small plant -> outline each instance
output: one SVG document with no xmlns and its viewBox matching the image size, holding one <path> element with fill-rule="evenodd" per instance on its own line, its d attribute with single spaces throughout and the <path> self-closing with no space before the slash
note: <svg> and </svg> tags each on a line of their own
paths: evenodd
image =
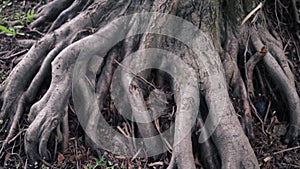
<svg viewBox="0 0 300 169">
<path fill-rule="evenodd" d="M 16 26 L 10 26 L 6 27 L 2 25 L 0 25 L 0 30 L 4 32 L 9 36 L 24 35 L 24 33 L 21 33 L 17 30 L 22 28 L 24 27 L 20 25 Z"/>
<path fill-rule="evenodd" d="M 109 161 L 108 162 L 108 167 L 106 168 L 113 169 L 114 169 L 114 166 L 113 162 Z"/>
<path fill-rule="evenodd" d="M 81 136 L 77 139 L 82 143 L 83 143 L 83 137 Z"/>
<path fill-rule="evenodd" d="M 108 162 L 104 156 L 102 156 L 98 159 L 99 158 L 94 158 L 93 162 L 88 163 L 87 166 L 88 169 L 96 169 L 98 167 L 105 167 L 107 169 L 114 169 L 114 165 L 113 162 L 109 161 Z"/>
<path fill-rule="evenodd" d="M 23 28 L 29 23 L 33 22 L 34 20 L 35 10 L 33 9 L 26 11 L 28 12 L 23 11 L 19 5 L 14 6 L 13 2 L 11 1 L 3 1 L 1 2 L 0 3 L 0 31 L 2 31 L 6 33 L 6 35 L 11 36 L 22 35 L 26 35 L 23 33 L 21 33 L 22 29 Z M 8 8 L 9 6 L 9 12 L 7 12 L 6 8 Z"/>
<path fill-rule="evenodd" d="M 35 10 L 33 9 L 31 10 L 29 10 L 26 15 L 27 17 L 27 22 L 30 22 L 28 23 L 33 22 L 34 18 Z"/>
<path fill-rule="evenodd" d="M 103 156 L 102 155 L 99 159 L 95 158 L 94 159 L 96 163 L 97 166 L 102 166 L 106 164 L 106 158 Z"/>
<path fill-rule="evenodd" d="M 49 167 L 47 167 L 43 165 L 42 164 L 42 169 L 49 169 Z"/>
<path fill-rule="evenodd" d="M 11 26 L 7 27 L 6 27 L 2 25 L 0 25 L 0 30 L 4 32 L 8 35 L 10 36 L 14 36 L 17 35 L 17 32 L 15 28 Z"/>
</svg>

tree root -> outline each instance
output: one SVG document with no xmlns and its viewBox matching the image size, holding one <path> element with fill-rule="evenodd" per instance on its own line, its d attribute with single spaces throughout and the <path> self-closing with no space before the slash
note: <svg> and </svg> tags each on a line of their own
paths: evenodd
<svg viewBox="0 0 300 169">
<path fill-rule="evenodd" d="M 142 115 L 146 122 L 147 121 L 151 121 L 150 116 L 145 105 L 142 91 L 138 88 L 137 84 L 132 84 L 130 87 L 129 91 L 130 91 L 132 95 L 130 97 L 129 95 L 129 100 L 132 106 L 131 108 L 133 117 Z M 137 123 L 139 134 L 142 138 L 146 138 L 154 136 L 156 136 L 158 133 L 156 129 L 152 123 Z M 152 142 L 148 142 L 145 146 L 146 146 L 145 150 L 146 154 L 154 154 L 151 152 L 146 152 L 149 151 L 154 150 L 158 148 L 163 150 L 163 144 L 161 139 L 152 139 Z M 155 159 L 159 158 L 156 156 L 154 156 L 154 160 Z"/>
<path fill-rule="evenodd" d="M 205 168 L 208 168 L 217 169 L 221 168 L 220 159 L 219 159 L 217 151 L 214 144 L 210 138 L 209 140 L 205 141 L 205 142 L 200 144 L 199 149 L 200 147 L 200 157 L 201 161 Z M 198 118 L 196 128 L 203 128 L 204 126 L 203 122 L 201 118 Z M 208 131 L 202 130 L 201 131 L 202 133 L 200 134 L 207 135 L 204 137 L 208 137 L 207 132 Z"/>
<path fill-rule="evenodd" d="M 253 79 L 254 68 L 259 61 L 262 60 L 263 56 L 267 53 L 267 49 L 265 45 L 263 48 L 252 56 L 251 57 L 247 62 L 246 64 L 247 84 L 248 92 L 250 96 L 254 97 L 254 88 L 252 79 Z"/>
<path fill-rule="evenodd" d="M 51 26 L 48 31 L 49 32 L 51 32 L 57 28 L 58 28 L 64 23 L 68 20 L 69 20 L 76 16 L 77 14 L 78 13 L 85 8 L 86 8 L 86 6 L 90 5 L 91 1 L 90 3 L 91 0 L 75 0 L 71 6 L 64 10 L 65 11 L 60 12 L 59 16 L 55 19 L 54 24 L 53 22 Z M 51 7 L 50 8 L 51 10 Z"/>
<path fill-rule="evenodd" d="M 55 20 L 58 15 L 65 9 L 69 6 L 71 5 L 74 0 L 55 0 L 51 2 L 40 8 L 39 9 L 36 15 L 34 16 L 35 20 L 35 21 L 31 23 L 31 27 L 37 27 L 46 22 L 47 22 Z"/>
<path fill-rule="evenodd" d="M 47 92 L 41 100 L 34 105 L 29 114 L 29 120 L 31 124 L 27 130 L 25 138 L 25 150 L 28 157 L 31 163 L 36 163 L 39 159 L 51 160 L 50 155 L 47 149 L 47 145 L 51 132 L 63 121 L 61 120 L 64 116 L 66 106 L 67 107 L 71 92 L 71 79 L 73 71 L 72 66 L 75 62 L 76 58 L 73 52 L 63 52 L 52 62 L 52 82 Z M 60 138 L 60 143 L 63 138 Z"/>
<path fill-rule="evenodd" d="M 228 32 L 227 39 L 225 50 L 226 50 L 223 62 L 227 82 L 232 91 L 232 99 L 236 100 L 238 102 L 237 106 L 239 109 L 238 113 L 241 113 L 242 116 L 240 120 L 243 128 L 245 132 L 249 139 L 253 139 L 254 135 L 252 127 L 252 123 L 253 119 L 252 118 L 250 106 L 248 98 L 248 94 L 246 86 L 243 79 L 242 78 L 239 68 L 237 64 L 238 50 L 239 43 L 238 40 L 232 32 L 230 26 L 227 26 L 227 34 Z"/>
<path fill-rule="evenodd" d="M 2 145 L 1 151 L 3 151 L 9 141 L 13 136 L 17 127 L 18 122 L 22 115 L 24 110 L 24 105 L 32 103 L 34 100 L 39 89 L 46 78 L 50 76 L 50 64 L 65 47 L 71 44 L 77 35 L 78 32 L 83 29 L 94 24 L 93 20 L 101 15 L 101 8 L 105 8 L 107 4 L 98 5 L 94 4 L 97 7 L 91 11 L 95 11 L 91 15 L 81 14 L 74 19 L 55 31 L 47 35 L 37 42 L 26 55 L 22 60 L 14 69 L 11 74 L 1 85 L 1 102 L 3 102 L 1 110 L 0 119 L 8 121 L 7 126 L 8 130 L 8 135 Z M 48 101 L 50 94 L 45 94 L 44 99 L 40 101 L 42 106 L 37 105 L 32 107 L 33 111 L 28 115 L 31 120 L 35 117 L 37 112 L 41 111 Z M 50 10 L 56 6 L 52 6 L 44 10 Z M 47 14 L 40 14 L 42 18 Z M 113 14 L 111 17 L 114 18 Z"/>
<path fill-rule="evenodd" d="M 293 81 L 290 80 L 288 75 L 282 68 L 275 59 L 271 53 L 267 53 L 263 59 L 263 61 L 273 80 L 278 84 L 275 85 L 278 85 L 282 96 L 286 98 L 288 103 L 289 108 L 290 122 L 290 126 L 288 131 L 286 134 L 285 143 L 288 143 L 294 140 L 299 136 L 300 120 L 300 101 Z M 257 51 L 258 51 L 264 47 L 264 46 L 257 34 L 253 34 L 251 37 L 252 42 Z"/>
<path fill-rule="evenodd" d="M 3 125 L 7 125 L 8 131 L 7 137 L 2 144 L 1 152 L 4 150 L 17 129 L 18 123 L 25 109 L 25 105 L 30 104 L 34 101 L 42 84 L 50 74 L 50 64 L 53 60 L 61 51 L 64 48 L 70 44 L 76 35 L 78 31 L 90 25 L 92 26 L 92 18 L 100 14 L 96 12 L 90 15 L 91 20 L 87 19 L 85 15 L 80 15 L 75 19 L 63 27 L 54 32 L 47 35 L 37 42 L 18 65 L 15 68 L 11 74 L 1 86 L 1 110 L 0 119 L 4 120 Z M 33 161 L 37 161 L 41 159 L 38 154 L 43 158 L 49 159 L 46 148 L 47 141 L 51 132 L 58 124 L 57 120 L 60 120 L 62 109 L 62 107 L 58 107 L 54 110 L 53 106 L 58 99 L 51 100 L 52 98 L 58 96 L 52 96 L 51 92 L 56 89 L 52 85 L 42 99 L 33 106 L 29 114 L 29 119 L 32 123 L 27 132 L 27 156 Z M 66 102 L 68 98 L 61 97 L 62 103 Z M 40 146 L 36 146 L 36 144 L 40 139 Z M 37 151 L 36 147 L 41 148 Z M 45 14 L 40 14 L 44 17 L 45 17 Z M 104 7 L 100 5 L 98 8 Z M 56 65 L 60 67 L 64 65 Z M 65 65 L 65 68 L 70 67 Z M 36 21 L 40 22 L 42 19 Z M 60 87 L 64 88 L 63 85 Z"/>
<path fill-rule="evenodd" d="M 244 32 L 242 28 L 236 35 L 227 24 L 226 31 L 226 41 L 224 47 L 223 66 L 214 45 L 210 38 L 216 39 L 220 37 L 206 30 L 212 25 L 218 27 L 197 13 L 181 11 L 187 7 L 194 8 L 199 2 L 192 2 L 168 1 L 140 2 L 123 0 L 117 3 L 111 1 L 99 0 L 94 1 L 84 0 L 54 0 L 41 9 L 36 16 L 37 20 L 32 23 L 31 27 L 37 27 L 46 21 L 54 21 L 47 34 L 35 44 L 0 87 L 0 99 L 1 107 L 0 120 L 4 120 L 9 130 L 0 152 L 4 150 L 17 129 L 18 123 L 27 108 L 31 107 L 28 116 L 30 124 L 25 136 L 25 151 L 32 166 L 41 161 L 47 162 L 55 157 L 58 143 L 65 148 L 68 140 L 67 109 L 71 94 L 73 95 L 73 101 L 81 105 L 74 105 L 79 119 L 85 119 L 89 121 L 83 128 L 88 129 L 87 138 L 96 144 L 95 148 L 101 148 L 116 153 L 131 153 L 135 158 L 141 151 L 136 151 L 134 141 L 124 135 L 109 133 L 110 143 L 104 143 L 96 139 L 100 136 L 107 136 L 109 130 L 103 125 L 105 120 L 99 115 L 105 107 L 105 99 L 109 96 L 116 67 L 123 66 L 120 62 L 139 49 L 144 51 L 140 54 L 146 56 L 146 48 L 161 48 L 178 54 L 183 62 L 192 67 L 196 74 L 189 75 L 194 81 L 188 81 L 188 87 L 183 92 L 177 89 L 176 84 L 169 85 L 175 96 L 176 116 L 172 156 L 169 168 L 196 168 L 194 161 L 192 142 L 192 129 L 195 125 L 195 118 L 200 106 L 198 104 L 199 92 L 196 86 L 201 88 L 209 113 L 204 124 L 200 124 L 201 130 L 198 141 L 206 151 L 208 156 L 204 156 L 204 163 L 213 168 L 259 168 L 258 162 L 243 129 L 249 138 L 253 138 L 252 121 L 249 93 L 255 96 L 252 82 L 254 65 L 260 60 L 255 57 L 250 58 L 245 66 L 247 79 L 243 79 L 238 63 L 238 51 L 241 44 L 239 37 Z M 266 38 L 262 38 L 262 32 L 258 34 L 254 31 L 250 36 L 251 43 L 259 54 L 265 55 L 262 59 L 271 76 L 280 87 L 282 95 L 286 97 L 290 111 L 290 126 L 286 139 L 287 143 L 299 136 L 300 118 L 300 101 L 295 88 L 294 79 L 279 43 L 265 30 Z M 138 12 L 145 12 L 152 11 L 173 14 L 185 14 L 187 18 L 207 32 L 198 31 L 194 34 L 183 29 L 191 25 L 187 24 L 180 28 L 176 27 L 167 31 L 175 37 L 168 38 L 164 36 L 150 35 L 166 32 L 164 25 L 171 24 L 163 17 L 153 15 L 146 23 L 134 17 L 124 21 L 111 21 L 119 16 L 132 13 L 129 9 Z M 141 110 L 146 112 L 148 108 L 144 99 L 146 94 L 142 89 L 146 85 L 134 81 L 129 88 L 131 95 L 127 97 L 121 95 L 119 99 L 130 100 L 133 118 L 137 118 Z M 145 137 L 161 134 L 153 123 L 137 123 L 139 135 Z M 232 98 L 238 99 L 238 106 L 242 115 L 241 126 L 229 97 L 227 86 L 232 90 Z M 163 151 L 167 147 L 163 139 L 158 139 L 144 147 L 151 155 L 150 149 L 158 144 Z M 183 42 L 186 37 L 196 37 L 188 40 L 196 50 L 191 52 Z M 146 25 L 145 34 L 135 36 L 135 31 Z M 84 38 L 79 33 L 90 28 L 92 34 Z M 148 71 L 138 74 L 143 79 L 151 79 Z M 41 88 L 48 88 L 47 92 L 37 101 Z M 50 139 L 54 134 L 56 138 L 54 148 L 49 146 Z M 219 9 L 207 13 L 218 19 Z M 97 105 L 92 99 L 90 91 L 96 91 Z M 138 66 L 146 67 L 146 59 L 138 61 Z M 153 62 L 161 69 L 167 62 Z M 51 80 L 49 87 L 42 85 L 50 76 Z M 163 78 L 154 77 L 160 84 L 164 84 Z M 150 115 L 145 113 L 144 120 L 150 120 Z M 175 71 L 177 67 L 175 63 L 169 66 Z M 265 44 L 271 53 L 263 51 Z M 215 146 L 219 156 L 214 154 Z M 104 131 L 95 131 L 101 127 Z M 107 148 L 106 144 L 110 144 L 111 149 Z M 176 35 L 183 39 L 175 39 Z M 208 139 L 212 134 L 212 140 Z M 99 30 L 94 31 L 93 27 Z M 200 39 L 195 38 L 200 35 Z"/>
</svg>

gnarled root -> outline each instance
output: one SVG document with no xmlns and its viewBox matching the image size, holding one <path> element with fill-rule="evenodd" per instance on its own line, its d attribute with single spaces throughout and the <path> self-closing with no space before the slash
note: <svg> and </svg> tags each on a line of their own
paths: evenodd
<svg viewBox="0 0 300 169">
<path fill-rule="evenodd" d="M 177 167 L 182 168 L 196 168 L 194 161 L 191 136 L 199 108 L 199 89 L 195 87 L 200 87 L 209 110 L 205 123 L 201 127 L 198 141 L 212 156 L 212 151 L 209 147 L 215 146 L 219 156 L 209 157 L 204 157 L 205 163 L 213 167 L 232 168 L 259 168 L 257 160 L 246 135 L 253 138 L 249 91 L 253 91 L 252 87 L 247 86 L 238 67 L 238 48 L 241 43 L 238 36 L 245 32 L 234 35 L 229 26 L 226 30 L 227 34 L 227 40 L 222 64 L 220 58 L 209 36 L 198 29 L 194 31 L 189 23 L 172 23 L 160 15 L 153 15 L 149 18 L 145 17 L 142 21 L 135 17 L 112 21 L 116 17 L 132 13 L 129 9 L 140 12 L 151 11 L 182 15 L 200 25 L 199 20 L 206 20 L 200 14 L 193 11 L 198 2 L 190 1 L 183 3 L 179 1 L 167 1 L 163 3 L 159 1 L 144 1 L 141 8 L 140 2 L 123 0 L 117 3 L 110 1 L 98 0 L 93 2 L 86 0 L 79 1 L 65 0 L 55 0 L 40 10 L 36 21 L 31 25 L 34 27 L 49 19 L 54 21 L 48 33 L 35 44 L 0 87 L 0 99 L 1 107 L 0 120 L 4 120 L 5 127 L 9 130 L 0 150 L 4 150 L 15 132 L 18 122 L 25 110 L 31 106 L 28 117 L 31 124 L 27 130 L 25 140 L 25 150 L 31 163 L 50 160 L 57 152 L 52 153 L 48 144 L 51 136 L 56 135 L 54 148 L 66 141 L 68 128 L 62 117 L 66 117 L 66 109 L 72 92 L 75 109 L 79 119 L 85 119 L 89 122 L 83 126 L 96 148 L 101 148 L 109 151 L 133 156 L 138 154 L 128 136 L 114 133 L 110 133 L 109 127 L 103 125 L 105 120 L 100 116 L 105 106 L 105 98 L 109 97 L 116 66 L 121 67 L 132 73 L 130 69 L 119 62 L 126 59 L 130 54 L 138 49 L 142 49 L 141 55 L 146 56 L 147 48 L 160 48 L 178 54 L 178 61 L 190 66 L 183 71 L 177 62 L 172 63 L 162 60 L 147 59 L 151 56 L 141 58 L 136 66 L 147 67 L 146 62 L 151 62 L 159 68 L 169 68 L 180 75 L 180 83 L 186 84 L 185 88 L 177 90 L 176 85 L 170 87 L 176 101 L 173 106 L 176 111 L 173 151 L 169 168 Z M 251 42 L 257 51 L 266 45 L 271 53 L 266 53 L 262 60 L 275 81 L 280 87 L 282 95 L 286 97 L 290 109 L 291 123 L 287 136 L 287 142 L 299 136 L 300 116 L 300 102 L 295 87 L 293 77 L 278 43 L 268 35 L 267 39 L 263 39 L 261 34 L 251 34 Z M 142 89 L 144 84 L 137 85 L 135 80 L 126 90 L 130 91 L 129 101 L 133 110 L 132 117 L 137 118 L 141 110 L 145 111 L 148 109 Z M 139 135 L 143 137 L 161 134 L 154 124 L 137 123 Z M 232 96 L 238 100 L 238 106 L 242 115 L 242 128 L 239 122 L 229 97 L 227 85 L 232 91 Z M 148 150 L 156 145 L 160 145 L 159 149 L 164 151 L 166 147 L 163 137 L 143 147 Z M 42 84 L 51 76 L 51 82 L 47 91 L 40 100 L 35 99 L 39 96 L 40 89 L 47 87 Z M 109 136 L 109 141 L 103 142 L 93 139 L 99 136 Z M 248 82 L 252 80 L 253 66 L 250 59 L 248 72 L 250 72 Z M 141 79 L 148 79 L 149 73 L 133 72 L 142 74 Z M 208 13 L 221 20 L 217 15 L 220 11 Z M 88 32 L 92 34 L 84 38 L 82 32 Z M 193 46 L 195 51 L 188 50 L 188 45 Z M 144 118 L 147 122 L 150 117 L 147 113 Z M 190 13 L 181 9 L 192 8 Z M 175 27 L 167 27 L 167 32 L 164 26 L 170 24 Z M 274 43 L 270 45 L 266 44 L 270 39 Z M 98 31 L 95 31 L 89 27 L 97 27 Z M 54 18 L 49 18 L 53 10 Z M 190 27 L 190 31 L 186 31 L 184 27 Z M 166 38 L 166 33 L 170 33 L 170 37 Z M 182 42 L 188 37 L 188 43 Z M 191 82 L 185 79 L 192 77 Z M 176 35 L 183 39 L 175 39 Z M 203 24 L 206 28 L 212 26 Z M 217 165 L 212 165 L 215 159 Z M 104 144 L 111 144 L 109 148 Z M 105 131 L 96 131 L 100 128 Z M 95 98 L 100 100 L 95 103 Z M 207 138 L 212 136 L 211 141 Z M 57 9 L 57 4 L 61 4 Z M 130 134 L 135 135 L 134 131 Z"/>
<path fill-rule="evenodd" d="M 29 116 L 29 120 L 31 124 L 27 130 L 25 138 L 25 150 L 30 162 L 36 163 L 38 161 L 42 159 L 48 160 L 51 159 L 47 150 L 47 144 L 51 133 L 58 125 L 58 124 L 63 122 L 62 120 L 64 116 L 65 110 L 68 104 L 69 99 L 71 92 L 71 82 L 73 66 L 77 57 L 74 57 L 74 53 L 70 50 L 72 52 L 64 52 L 60 55 L 53 61 L 52 72 L 52 76 L 53 76 L 51 84 L 47 92 L 40 101 L 33 105 L 30 111 Z M 58 135 L 60 137 L 58 140 L 60 144 L 64 140 L 60 133 L 62 132 L 58 130 Z"/>
<path fill-rule="evenodd" d="M 289 129 L 286 134 L 285 142 L 288 143 L 294 140 L 298 137 L 300 133 L 299 128 L 300 130 L 300 100 L 295 87 L 294 77 L 290 73 L 290 69 L 287 64 L 286 58 L 282 54 L 280 60 L 274 58 L 274 54 L 278 58 L 282 52 L 277 46 L 275 49 L 273 45 L 270 45 L 270 51 L 275 51 L 279 50 L 277 53 L 272 52 L 266 54 L 263 59 L 264 65 L 265 65 L 273 80 L 279 86 L 279 90 L 282 96 L 286 98 L 289 109 L 290 120 L 290 124 Z M 261 39 L 258 34 L 254 34 L 250 37 L 252 42 L 257 51 L 258 51 L 264 47 L 264 45 Z M 262 31 L 261 34 L 263 35 L 268 33 L 266 31 Z M 274 38 L 270 40 L 274 40 Z"/>
<path fill-rule="evenodd" d="M 237 104 L 234 106 L 238 108 L 237 113 L 241 113 L 241 119 L 240 117 L 241 124 L 246 134 L 249 138 L 249 139 L 253 139 L 254 137 L 252 126 L 253 119 L 252 118 L 249 100 L 246 85 L 243 79 L 238 66 L 237 61 L 238 56 L 239 44 L 238 40 L 236 36 L 239 36 L 232 32 L 231 27 L 227 25 L 226 28 L 227 28 L 226 33 L 227 31 L 227 39 L 224 49 L 225 47 L 224 58 L 223 63 L 227 82 L 229 85 L 230 93 L 232 94 L 231 97 L 233 101 L 233 103 Z"/>
<path fill-rule="evenodd" d="M 29 105 L 36 101 L 37 94 L 43 85 L 43 83 L 50 76 L 51 68 L 51 63 L 62 50 L 79 38 L 79 33 L 84 29 L 98 23 L 93 21 L 96 17 L 98 19 L 106 16 L 101 16 L 104 11 L 100 9 L 106 8 L 106 12 L 113 10 L 117 10 L 117 7 L 113 8 L 108 7 L 109 3 L 100 4 L 94 3 L 92 5 L 94 8 L 81 13 L 75 18 L 58 29 L 46 35 L 36 43 L 21 61 L 13 70 L 8 78 L 1 85 L 1 108 L 0 119 L 4 121 L 1 127 L 8 129 L 7 137 L 2 144 L 1 152 L 4 150 L 17 129 L 17 125 L 25 109 L 25 105 Z M 39 112 L 43 110 L 42 108 L 48 104 L 54 105 L 53 100 L 49 102 L 51 95 L 50 93 L 54 91 L 48 91 L 40 102 L 39 100 L 39 104 L 34 105 L 30 114 L 30 118 L 34 118 Z M 37 17 L 48 17 L 49 12 L 43 13 L 37 15 Z M 49 8 L 42 9 L 44 10 L 50 11 L 57 7 L 50 4 Z M 117 14 L 108 17 L 106 21 L 100 23 L 105 24 L 110 19 L 114 18 Z M 53 1 L 53 3 L 67 3 L 67 1 Z M 72 65 L 65 65 L 65 69 Z M 51 84 L 53 90 L 56 87 Z M 59 112 L 63 112 L 63 108 L 62 110 L 56 110 Z M 56 65 L 60 70 L 60 65 Z M 64 84 L 60 87 L 64 88 Z M 43 115 L 46 117 L 51 115 Z M 90 15 L 86 14 L 90 12 Z M 34 22 L 33 26 L 36 26 Z M 44 111 L 50 111 L 49 109 Z M 39 123 L 35 121 L 34 123 Z"/>
</svg>

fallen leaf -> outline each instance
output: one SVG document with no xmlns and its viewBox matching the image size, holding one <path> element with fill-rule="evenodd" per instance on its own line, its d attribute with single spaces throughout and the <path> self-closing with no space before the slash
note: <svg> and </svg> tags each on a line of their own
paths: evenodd
<svg viewBox="0 0 300 169">
<path fill-rule="evenodd" d="M 62 164 L 65 159 L 64 155 L 60 153 L 58 153 L 58 160 L 57 158 L 58 164 Z"/>
</svg>

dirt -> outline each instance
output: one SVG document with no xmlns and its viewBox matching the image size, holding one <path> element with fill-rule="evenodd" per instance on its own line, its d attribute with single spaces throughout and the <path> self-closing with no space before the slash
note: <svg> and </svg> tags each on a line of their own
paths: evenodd
<svg viewBox="0 0 300 169">
<path fill-rule="evenodd" d="M 287 127 L 286 123 L 287 119 L 277 117 L 285 113 L 283 109 L 277 108 L 275 100 L 269 97 L 268 101 L 254 100 L 253 103 L 262 103 L 266 108 L 263 110 L 267 111 L 268 117 L 264 121 L 264 116 L 261 117 L 265 123 L 262 125 L 256 117 L 255 122 L 254 129 L 256 137 L 251 142 L 260 164 L 262 168 L 300 168 L 300 156 L 299 139 L 289 145 L 283 144 L 283 138 Z M 70 108 L 69 113 L 69 119 L 70 133 L 67 150 L 64 152 L 58 152 L 56 156 L 52 158 L 53 162 L 50 165 L 57 168 L 87 168 L 94 167 L 98 164 L 98 168 L 166 168 L 171 155 L 166 153 L 158 161 L 149 161 L 146 159 L 141 159 L 137 158 L 133 160 L 126 157 L 111 154 L 101 150 L 102 155 L 99 157 L 88 148 L 84 143 L 84 133 L 80 126 L 75 113 Z M 13 68 L 30 48 L 31 44 L 26 40 L 34 41 L 40 38 L 44 34 L 36 30 L 31 30 L 28 26 L 29 22 L 25 23 L 20 23 L 25 18 L 19 17 L 15 14 L 25 15 L 35 7 L 39 1 L 35 1 L 0 1 L 1 14 L 0 15 L 0 25 L 7 27 L 10 25 L 17 26 L 18 33 L 14 35 L 0 31 L 0 84 L 4 81 Z M 19 126 L 19 132 L 9 148 L 5 150 L 6 154 L 0 154 L 0 166 L 7 168 L 19 168 L 26 163 L 26 156 L 24 153 L 24 146 L 23 142 L 25 130 L 28 126 L 26 119 L 27 114 L 25 114 L 23 119 Z M 290 28 L 282 26 L 280 35 L 286 48 L 286 53 L 289 54 L 291 62 L 294 66 L 295 75 L 297 78 L 298 91 L 300 91 L 300 73 L 299 69 L 300 63 L 297 52 L 293 46 L 298 43 L 294 41 L 286 40 L 287 35 Z M 270 102 L 272 104 L 268 110 L 267 107 Z M 266 133 L 261 132 L 264 126 Z M 3 136 L 0 136 L 0 141 L 4 140 Z M 298 146 L 297 150 L 292 148 Z M 199 164 L 197 168 L 202 168 Z M 270 15 L 271 20 L 273 15 Z M 20 43 L 20 40 L 25 43 Z"/>
</svg>

